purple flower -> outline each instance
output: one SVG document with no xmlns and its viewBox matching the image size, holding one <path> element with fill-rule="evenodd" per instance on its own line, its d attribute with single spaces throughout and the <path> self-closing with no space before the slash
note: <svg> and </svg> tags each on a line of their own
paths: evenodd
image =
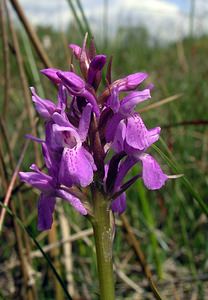
<svg viewBox="0 0 208 300">
<path fill-rule="evenodd" d="M 142 163 L 142 172 L 141 176 L 146 187 L 150 190 L 156 190 L 161 188 L 165 183 L 168 178 L 169 177 L 165 174 L 163 172 L 156 160 L 150 155 L 145 153 L 141 153 L 143 154 L 137 156 L 127 157 L 120 165 L 116 179 L 114 187 L 114 193 L 118 191 L 119 191 L 120 188 L 123 180 L 130 169 L 139 161 Z M 123 193 L 114 200 L 113 201 L 111 207 L 113 211 L 119 214 L 123 213 L 125 211 L 126 207 L 126 195 L 124 191 Z"/>
<path fill-rule="evenodd" d="M 45 174 L 38 169 L 36 165 L 33 164 L 30 168 L 34 172 L 19 172 L 19 176 L 21 180 L 27 183 L 40 190 L 41 193 L 38 204 L 38 230 L 47 230 L 51 228 L 52 223 L 53 219 L 52 217 L 55 205 L 55 198 L 60 197 L 65 200 L 69 202 L 80 214 L 85 215 L 87 214 L 87 210 L 78 198 L 73 195 L 62 190 L 60 188 L 51 176 Z"/>
<path fill-rule="evenodd" d="M 33 101 L 37 111 L 44 120 L 45 132 L 45 139 L 27 136 L 41 145 L 47 174 L 40 171 L 36 165 L 31 166 L 32 172 L 19 172 L 20 179 L 36 188 L 41 192 L 38 204 L 38 230 L 45 230 L 51 228 L 56 199 L 57 196 L 69 202 L 82 216 L 88 214 L 93 217 L 95 206 L 92 191 L 99 189 L 99 193 L 103 193 L 105 200 L 109 201 L 108 206 L 114 213 L 123 213 L 126 208 L 126 190 L 140 177 L 143 181 L 145 186 L 151 190 L 160 189 L 165 183 L 168 177 L 162 170 L 156 160 L 150 155 L 146 153 L 149 147 L 159 139 L 160 127 L 148 129 L 140 116 L 135 110 L 136 105 L 151 98 L 150 92 L 152 88 L 151 84 L 143 90 L 136 90 L 141 83 L 149 76 L 145 73 L 135 73 L 112 82 L 111 77 L 111 59 L 107 66 L 106 79 L 104 83 L 104 92 L 100 91 L 100 84 L 103 77 L 102 73 L 107 61 L 106 55 L 96 53 L 94 42 L 92 40 L 88 50 L 86 46 L 87 42 L 86 36 L 82 47 L 74 44 L 69 44 L 78 63 L 81 72 L 77 73 L 72 64 L 69 72 L 53 68 L 45 69 L 40 71 L 58 86 L 57 103 L 47 99 L 43 99 L 36 94 L 35 89 L 31 88 Z M 142 171 L 125 183 L 126 176 L 135 164 L 139 165 Z"/>
<path fill-rule="evenodd" d="M 50 100 L 46 99 L 42 99 L 42 98 L 38 96 L 33 87 L 30 88 L 32 93 L 32 99 L 35 104 L 35 107 L 40 116 L 47 120 L 49 120 L 55 111 L 63 112 L 65 110 L 66 106 L 67 97 L 65 87 L 61 84 L 59 85 L 58 100 L 58 104 L 56 105 Z"/>
<path fill-rule="evenodd" d="M 93 178 L 93 173 L 96 168 L 94 162 L 93 156 L 84 148 L 82 144 L 86 139 L 90 123 L 91 110 L 91 106 L 92 105 L 88 104 L 83 111 L 82 116 L 80 120 L 79 126 L 77 129 L 68 121 L 64 117 L 57 113 L 54 113 L 53 117 L 53 121 L 55 122 L 52 126 L 52 135 L 55 142 L 56 140 L 56 147 L 63 149 L 60 165 L 59 176 L 59 181 L 63 184 L 70 187 L 74 184 L 84 187 L 88 186 L 92 182 Z"/>
<path fill-rule="evenodd" d="M 121 120 L 126 119 L 131 116 L 137 104 L 151 98 L 150 93 L 150 89 L 146 89 L 142 91 L 137 91 L 129 93 L 129 94 L 120 101 L 119 98 L 119 93 L 118 88 L 114 88 L 111 95 L 109 97 L 107 101 L 107 106 L 111 108 L 114 112 L 113 116 L 109 121 L 106 127 L 106 139 L 108 142 L 112 141 L 116 132 L 116 130 Z"/>
<path fill-rule="evenodd" d="M 143 121 L 139 115 L 140 114 L 134 113 L 133 115 L 129 117 L 125 120 L 120 121 L 116 129 L 115 136 L 113 140 L 112 146 L 115 151 L 117 152 L 124 151 L 128 154 L 131 155 L 135 153 L 142 152 L 144 151 L 159 139 L 160 129 L 161 131 L 160 127 L 158 127 L 148 130 L 147 129 Z"/>
<path fill-rule="evenodd" d="M 56 105 L 51 101 L 46 99 L 43 99 L 37 95 L 34 88 L 32 87 L 31 86 L 32 98 L 32 99 L 35 104 L 36 109 L 40 116 L 46 119 L 49 119 L 55 110 L 56 109 Z"/>
</svg>

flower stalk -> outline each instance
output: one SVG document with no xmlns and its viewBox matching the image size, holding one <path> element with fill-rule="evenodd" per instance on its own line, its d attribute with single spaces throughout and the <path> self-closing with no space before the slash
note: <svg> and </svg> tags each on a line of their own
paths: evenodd
<svg viewBox="0 0 208 300">
<path fill-rule="evenodd" d="M 114 281 L 113 270 L 112 253 L 114 230 L 112 220 L 112 213 L 109 208 L 109 204 L 104 194 L 98 190 L 93 190 L 94 216 L 91 220 L 93 228 L 96 249 L 97 265 L 99 282 L 100 292 L 100 300 L 115 300 L 115 294 Z"/>
</svg>

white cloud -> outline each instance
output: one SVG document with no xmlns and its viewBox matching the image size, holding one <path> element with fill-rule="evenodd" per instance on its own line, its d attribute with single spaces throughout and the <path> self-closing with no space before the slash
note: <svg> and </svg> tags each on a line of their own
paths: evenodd
<svg viewBox="0 0 208 300">
<path fill-rule="evenodd" d="M 175 40 L 187 34 L 189 29 L 189 19 L 178 5 L 167 0 L 116 0 L 112 1 L 108 0 L 108 23 L 109 33 L 113 35 L 118 27 L 124 25 L 130 25 L 134 26 L 140 24 L 144 25 L 149 31 L 152 36 L 161 40 Z M 44 0 L 40 1 L 28 0 L 19 0 L 29 18 L 34 24 L 52 25 L 62 29 L 66 27 L 69 22 L 73 20 L 72 13 L 66 0 Z M 86 14 L 93 29 L 98 36 L 102 38 L 103 28 L 103 0 L 81 0 Z M 200 15 L 204 10 L 208 11 L 208 3 L 202 0 L 197 1 L 195 25 L 198 33 L 200 26 L 204 31 L 208 31 L 208 21 Z M 203 19 L 203 24 L 198 21 Z"/>
</svg>

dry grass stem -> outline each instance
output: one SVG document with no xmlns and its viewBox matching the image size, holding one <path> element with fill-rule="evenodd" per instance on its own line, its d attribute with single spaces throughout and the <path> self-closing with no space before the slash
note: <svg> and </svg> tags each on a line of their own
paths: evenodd
<svg viewBox="0 0 208 300">
<path fill-rule="evenodd" d="M 63 239 L 58 242 L 54 243 L 50 245 L 48 245 L 42 248 L 45 253 L 49 252 L 50 250 L 61 246 L 62 244 L 75 241 L 79 239 L 83 239 L 84 237 L 91 236 L 93 234 L 93 230 L 90 228 L 74 234 L 69 237 L 65 239 Z M 42 255 L 39 251 L 33 251 L 31 254 L 32 257 L 42 257 Z"/>
<path fill-rule="evenodd" d="M 16 12 L 24 27 L 28 35 L 36 50 L 36 51 L 40 58 L 46 68 L 52 67 L 52 64 L 49 59 L 43 47 L 42 46 L 41 42 L 36 33 L 31 25 L 22 8 L 18 0 L 10 0 L 11 3 Z"/>
<path fill-rule="evenodd" d="M 28 139 L 25 143 L 19 159 L 18 161 L 15 169 L 8 187 L 5 198 L 3 204 L 5 205 L 3 206 L 8 206 L 9 205 L 9 201 L 11 197 L 13 188 L 19 171 L 20 167 L 24 157 L 26 151 L 29 144 L 29 140 Z M 4 207 L 3 207 L 1 211 L 0 218 L 0 232 L 1 232 L 3 225 L 4 220 L 6 212 L 6 208 Z"/>
<path fill-rule="evenodd" d="M 62 262 L 65 268 L 66 276 L 66 281 L 67 289 L 70 295 L 74 298 L 75 294 L 74 282 L 73 275 L 73 260 L 72 247 L 72 243 L 70 242 L 63 244 L 63 255 Z M 68 221 L 68 219 L 65 214 L 63 208 L 60 204 L 59 209 L 59 216 L 60 228 L 63 239 L 66 239 L 70 237 L 71 235 L 71 230 L 70 225 Z"/>
<path fill-rule="evenodd" d="M 126 216 L 125 215 L 121 215 L 120 217 L 123 223 L 123 225 L 126 231 L 128 236 L 127 240 L 134 249 L 135 252 L 139 260 L 140 264 L 149 283 L 149 285 L 156 299 L 161 300 L 161 297 L 157 289 L 153 280 L 151 272 L 148 266 L 143 252 L 140 245 L 139 241 L 138 241 Z"/>
<path fill-rule="evenodd" d="M 3 46 L 2 49 L 3 53 L 4 69 L 4 98 L 2 116 L 5 120 L 6 118 L 7 113 L 8 109 L 9 99 L 10 77 L 10 69 L 9 54 L 8 39 L 7 26 L 5 10 L 5 0 L 2 0 L 0 4 L 0 14 L 2 33 L 2 42 Z"/>
<path fill-rule="evenodd" d="M 139 113 L 142 113 L 148 111 L 152 109 L 158 108 L 163 105 L 178 99 L 182 97 L 182 94 L 177 94 L 172 96 L 171 96 L 156 102 L 157 103 L 154 103 L 138 110 Z"/>
</svg>

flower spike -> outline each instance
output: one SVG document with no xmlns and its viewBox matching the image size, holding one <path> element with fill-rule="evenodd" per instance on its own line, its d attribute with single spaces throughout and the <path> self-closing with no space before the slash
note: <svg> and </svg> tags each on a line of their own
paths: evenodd
<svg viewBox="0 0 208 300">
<path fill-rule="evenodd" d="M 30 172 L 20 172 L 19 176 L 22 181 L 41 191 L 38 203 L 38 230 L 47 230 L 51 228 L 53 221 L 53 214 L 57 198 L 67 201 L 77 212 L 84 216 L 90 214 L 91 218 L 96 218 L 96 195 L 104 199 L 103 205 L 108 212 L 122 214 L 125 210 L 127 205 L 126 196 L 126 191 L 139 177 L 150 191 L 162 188 L 169 177 L 162 170 L 159 164 L 152 156 L 147 153 L 149 149 L 159 138 L 161 129 L 157 127 L 149 129 L 145 124 L 141 115 L 136 112 L 136 106 L 142 102 L 150 99 L 153 86 L 151 83 L 141 91 L 140 86 L 148 76 L 145 72 L 138 72 L 113 81 L 111 76 L 112 56 L 108 62 L 106 75 L 102 74 L 108 57 L 104 54 L 96 54 L 94 40 L 91 40 L 89 50 L 87 46 L 87 33 L 82 46 L 71 44 L 69 46 L 78 62 L 80 73 L 76 72 L 75 66 L 71 64 L 71 69 L 65 71 L 54 68 L 40 70 L 43 74 L 56 84 L 58 89 L 56 103 L 50 100 L 39 97 L 34 88 L 31 88 L 32 100 L 39 115 L 44 119 L 45 137 L 41 138 L 28 135 L 26 136 L 41 145 L 45 169 L 43 173 L 35 164 L 31 165 Z M 139 165 L 141 171 L 127 181 L 125 179 L 127 174 L 135 165 Z M 106 78 L 104 92 L 100 87 L 102 78 Z"/>
</svg>

